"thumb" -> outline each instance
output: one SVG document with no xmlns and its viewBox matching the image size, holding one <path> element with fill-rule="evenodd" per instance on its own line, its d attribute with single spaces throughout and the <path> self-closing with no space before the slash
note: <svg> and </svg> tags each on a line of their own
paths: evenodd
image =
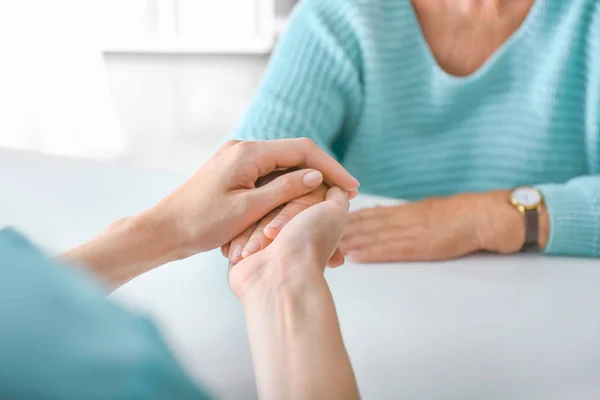
<svg viewBox="0 0 600 400">
<path fill-rule="evenodd" d="M 291 251 L 310 248 L 318 253 L 320 266 L 324 267 L 335 251 L 343 234 L 347 221 L 349 204 L 348 194 L 336 186 L 328 190 L 325 201 L 312 206 L 301 212 L 285 225 L 273 243 L 277 251 L 286 253 Z"/>
<path fill-rule="evenodd" d="M 247 194 L 249 197 L 249 208 L 253 214 L 257 213 L 257 218 L 261 218 L 274 209 L 297 198 L 301 197 L 315 190 L 323 181 L 323 176 L 321 172 L 311 169 L 302 169 L 304 170 L 293 171 L 282 175 L 262 187 L 250 190 Z"/>
<path fill-rule="evenodd" d="M 315 242 L 324 252 L 324 263 L 334 255 L 338 246 L 346 226 L 349 207 L 348 193 L 337 187 L 333 187 L 328 190 L 325 201 L 314 206 L 312 210 L 309 209 L 307 213 L 312 211 L 314 213 L 312 222 L 307 229 L 312 229 Z"/>
<path fill-rule="evenodd" d="M 345 209 L 346 213 L 349 209 L 349 197 L 348 193 L 339 188 L 334 186 L 329 189 L 326 195 L 326 201 L 330 201 L 335 203 L 339 206 Z"/>
<path fill-rule="evenodd" d="M 327 208 L 327 212 L 322 214 L 319 223 L 327 225 L 327 230 L 321 230 L 321 235 L 326 234 L 322 239 L 324 242 L 333 241 L 329 244 L 335 244 L 332 250 L 332 254 L 328 255 L 331 257 L 340 241 L 346 226 L 347 222 L 349 206 L 349 201 L 348 192 L 344 191 L 338 187 L 331 187 L 326 194 L 326 200 L 322 203 L 316 206 L 317 207 Z"/>
</svg>

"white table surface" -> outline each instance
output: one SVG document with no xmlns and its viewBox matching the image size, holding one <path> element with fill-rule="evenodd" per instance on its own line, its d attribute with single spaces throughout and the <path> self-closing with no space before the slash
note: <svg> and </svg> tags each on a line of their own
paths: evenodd
<svg viewBox="0 0 600 400">
<path fill-rule="evenodd" d="M 600 399 L 600 260 L 546 258 L 534 255 L 506 257 L 480 255 L 454 262 L 422 264 L 351 265 L 326 273 L 338 310 L 345 341 L 353 364 L 364 399 L 486 399 L 583 400 Z M 144 210 L 187 178 L 183 175 L 162 171 L 139 170 L 84 161 L 76 161 L 0 149 L 0 225 L 13 225 L 53 253 L 62 251 L 92 237 L 115 219 Z M 227 287 L 225 262 L 218 252 L 211 252 L 158 269 L 135 280 L 118 291 L 112 298 L 150 314 L 160 325 L 169 341 L 191 373 L 220 399 L 253 399 L 256 395 L 242 308 Z M 375 204 L 368 198 L 362 198 L 363 205 Z"/>
</svg>

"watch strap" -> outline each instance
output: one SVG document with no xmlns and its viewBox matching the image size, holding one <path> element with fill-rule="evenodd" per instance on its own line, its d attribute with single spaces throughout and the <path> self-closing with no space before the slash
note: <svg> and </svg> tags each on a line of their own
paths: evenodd
<svg viewBox="0 0 600 400">
<path fill-rule="evenodd" d="M 525 242 L 523 246 L 522 251 L 530 252 L 535 251 L 539 251 L 539 244 L 538 240 L 539 236 L 539 212 L 536 208 L 531 210 L 525 210 L 524 216 L 525 220 L 525 224 L 526 234 Z"/>
</svg>

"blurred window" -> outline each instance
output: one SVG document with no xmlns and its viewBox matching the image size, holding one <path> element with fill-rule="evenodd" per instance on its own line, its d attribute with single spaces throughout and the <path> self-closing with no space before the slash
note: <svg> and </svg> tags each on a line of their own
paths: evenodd
<svg viewBox="0 0 600 400">
<path fill-rule="evenodd" d="M 188 52 L 225 53 L 267 53 L 272 49 L 275 38 L 275 0 L 105 0 L 107 16 L 105 50 L 111 52 L 165 52 L 184 53 Z"/>
</svg>

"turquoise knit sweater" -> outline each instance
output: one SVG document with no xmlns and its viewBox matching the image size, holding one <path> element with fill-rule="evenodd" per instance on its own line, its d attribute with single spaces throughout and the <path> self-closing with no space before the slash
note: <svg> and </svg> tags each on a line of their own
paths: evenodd
<svg viewBox="0 0 600 400">
<path fill-rule="evenodd" d="M 271 64 L 247 116 L 235 134 L 239 139 L 256 140 L 292 137 L 309 137 L 338 158 L 349 171 L 361 181 L 361 190 L 366 193 L 415 200 L 433 196 L 511 188 L 518 185 L 535 185 L 543 192 L 550 215 L 551 235 L 546 252 L 556 254 L 600 256 L 600 54 L 600 0 L 537 0 L 520 29 L 473 75 L 463 78 L 450 76 L 439 68 L 423 36 L 409 0 L 303 0 L 296 9 L 272 59 Z"/>
</svg>

